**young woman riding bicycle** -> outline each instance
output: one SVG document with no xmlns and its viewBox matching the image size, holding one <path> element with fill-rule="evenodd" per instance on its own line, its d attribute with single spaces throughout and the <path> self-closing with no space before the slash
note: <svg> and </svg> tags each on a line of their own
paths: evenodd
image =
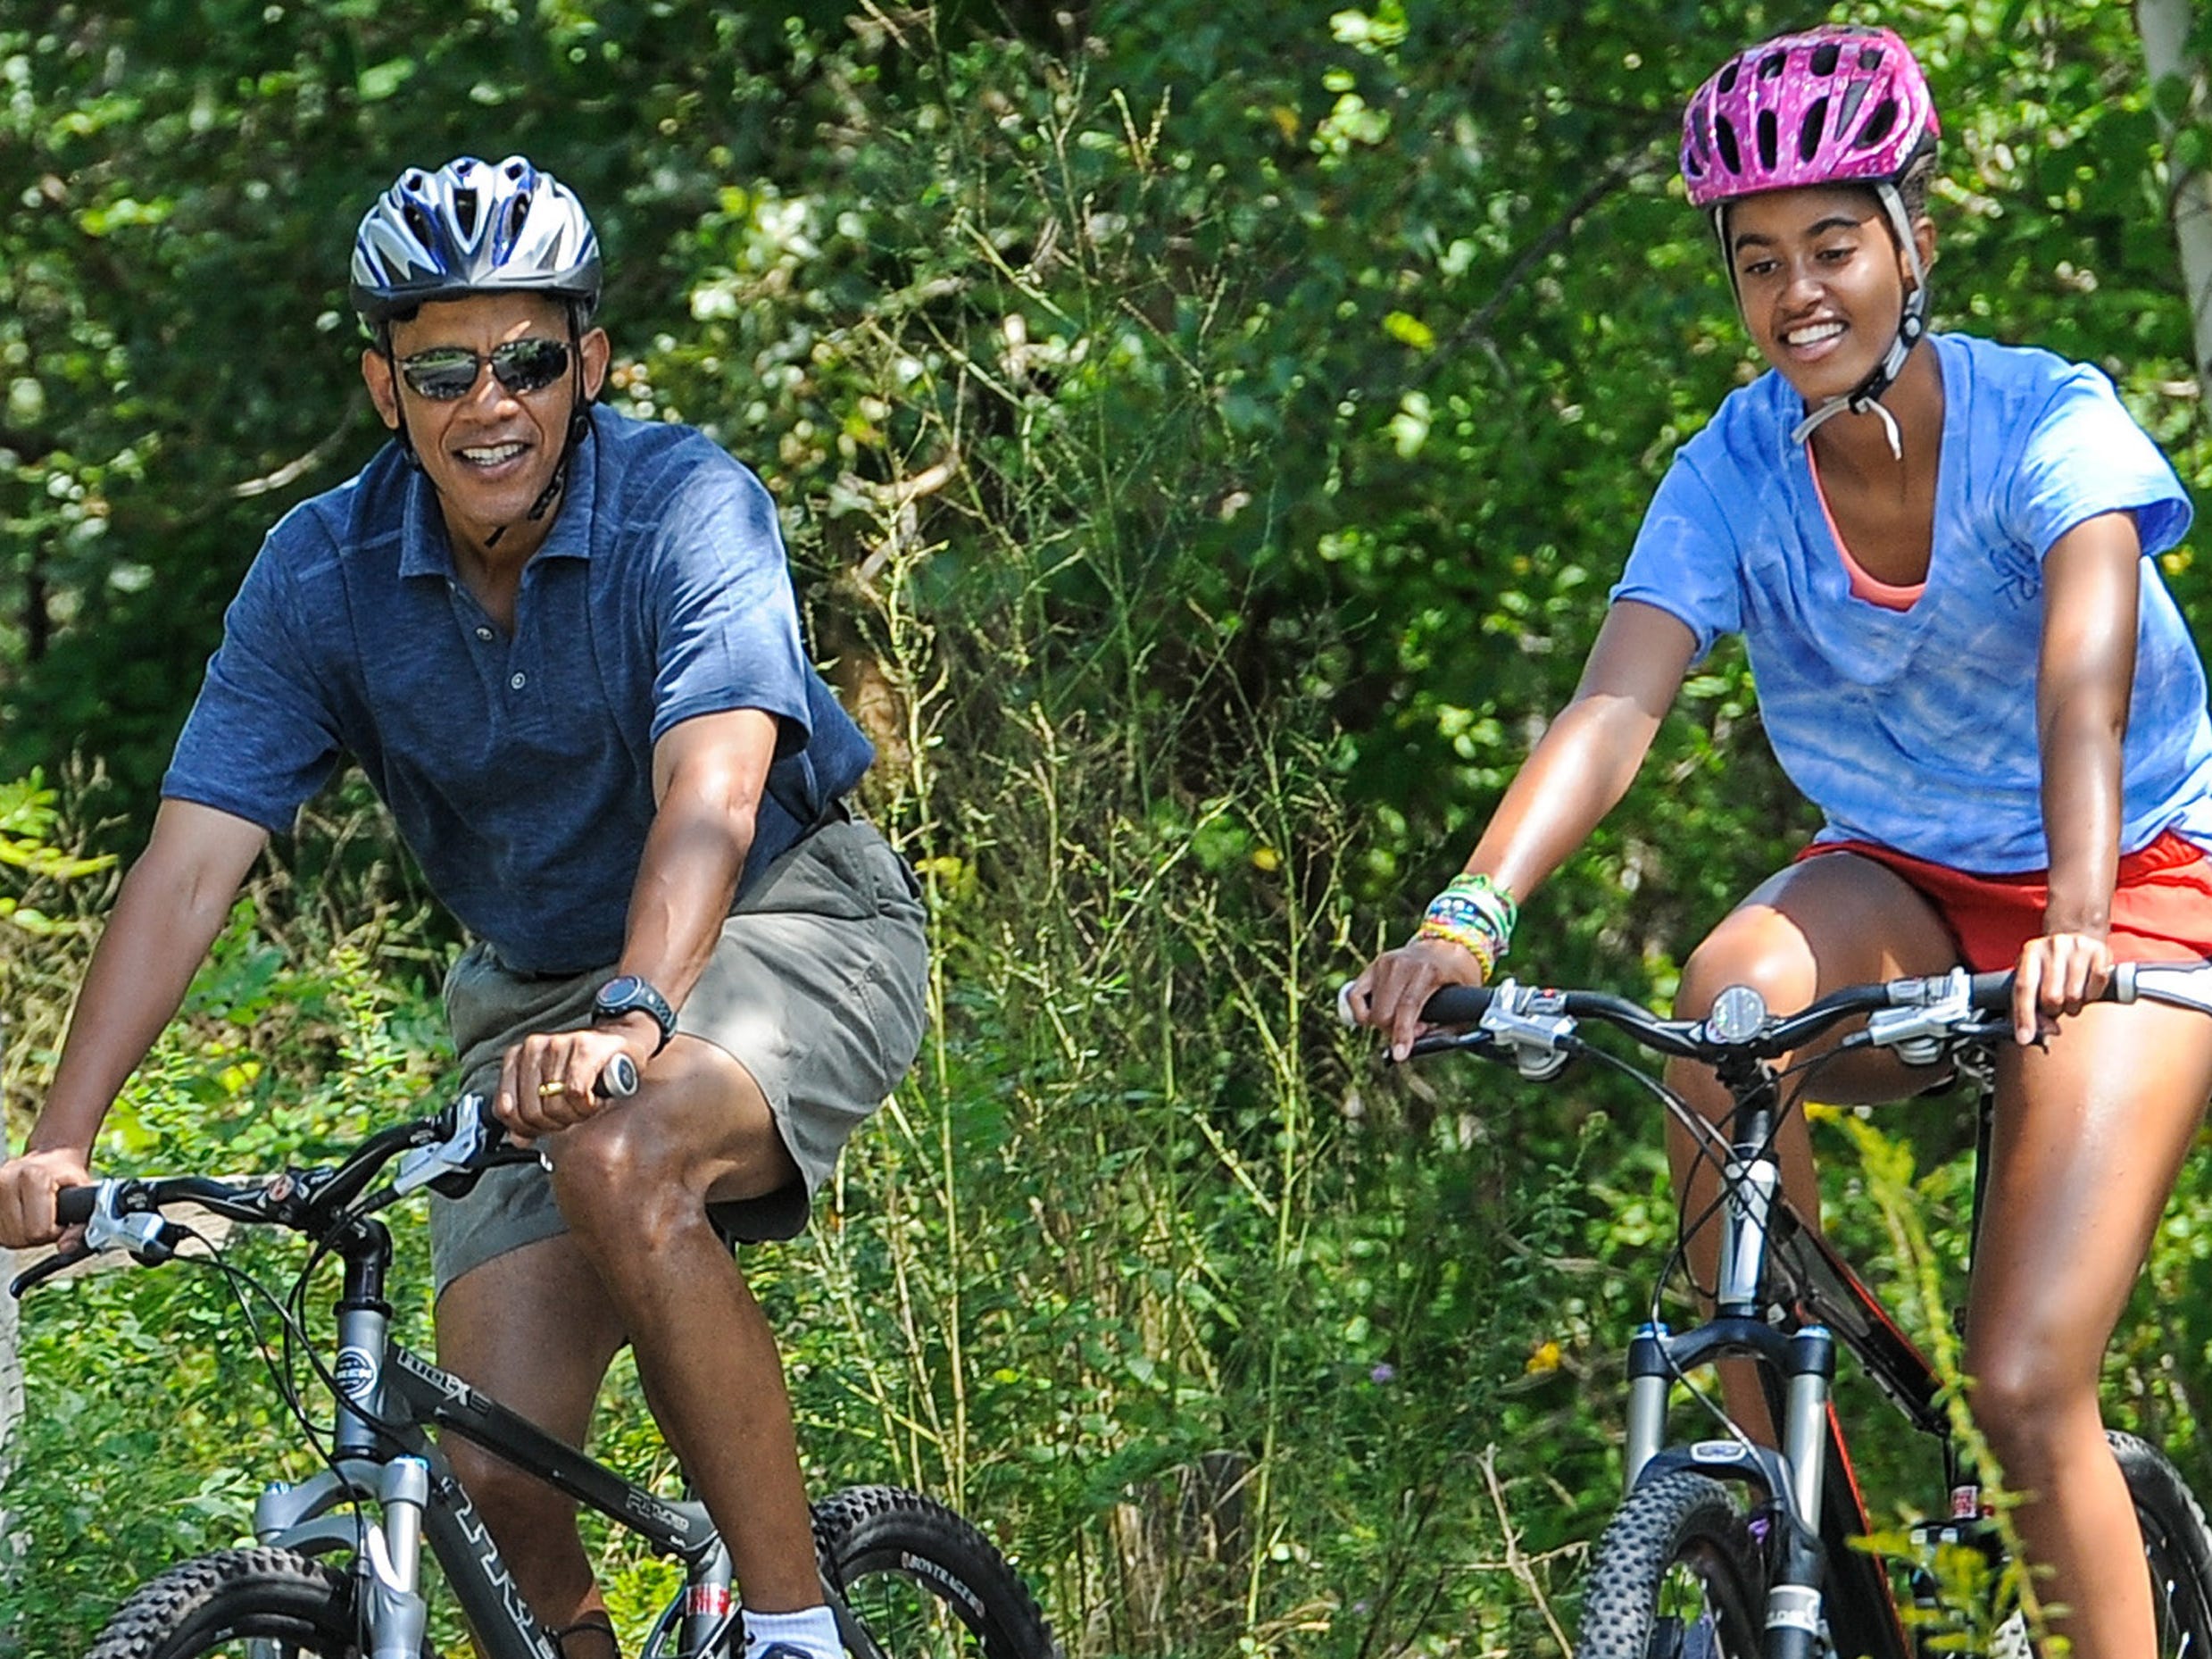
<svg viewBox="0 0 2212 1659">
<path fill-rule="evenodd" d="M 1725 986 L 1750 984 L 1779 1013 L 1858 980 L 2017 966 L 2014 1044 L 2002 1057 L 1987 1211 L 1968 1297 L 1966 1361 L 1975 1415 L 2023 1505 L 2018 1525 L 2076 1659 L 2127 1659 L 2152 1649 L 2151 1616 L 2133 1506 L 2104 1437 L 2096 1396 L 2100 1361 L 2212 1087 L 2212 1019 L 2153 1004 L 2088 1005 L 2119 960 L 2186 960 L 2212 952 L 2212 737 L 2202 665 L 2152 559 L 2183 537 L 2191 509 L 2174 474 L 2098 372 L 2041 353 L 1926 329 L 1936 233 L 1925 204 L 1940 126 L 1918 64 L 1889 30 L 1824 28 L 1754 46 L 1723 65 L 1686 108 L 1681 163 L 1692 204 L 1710 213 L 1744 323 L 1772 371 L 1732 396 L 1676 456 L 1651 504 L 1575 696 L 1534 747 L 1467 863 L 1409 943 L 1370 963 L 1351 989 L 1352 1011 L 1405 1054 L 1433 990 L 1484 979 L 1509 942 L 1517 903 L 1573 852 L 1625 792 L 1688 670 L 1725 631 L 1742 634 L 1776 758 L 1825 819 L 1811 846 L 1741 902 L 1685 964 L 1676 1011 L 1697 1016 Z M 1822 1075 L 1827 1098 L 1896 1099 L 1933 1081 L 1890 1059 L 1859 1055 Z M 1684 1213 L 1703 1213 L 1716 1180 L 1680 1136 L 1671 1148 Z M 1792 1119 L 1783 1152 L 1794 1198 L 1817 1213 L 1808 1138 Z M 1727 1101 L 1715 1080 L 1681 1067 L 1670 1081 L 1717 1116 Z M 1725 1381 L 1738 1417 L 1761 1417 L 1738 1377 Z M 1691 1253 L 1701 1282 L 1710 1283 L 1716 1245 L 1706 1238 Z"/>
</svg>

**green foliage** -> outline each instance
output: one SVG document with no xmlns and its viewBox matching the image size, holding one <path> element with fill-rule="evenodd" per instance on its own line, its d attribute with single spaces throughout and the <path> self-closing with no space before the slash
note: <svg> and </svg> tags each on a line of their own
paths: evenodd
<svg viewBox="0 0 2212 1659">
<path fill-rule="evenodd" d="M 343 256 L 358 211 L 403 163 L 525 149 L 582 190 L 611 252 L 615 399 L 636 414 L 697 421 L 763 473 L 783 504 L 820 654 L 883 751 L 868 800 L 925 872 L 938 943 L 933 1042 L 911 1080 L 856 1145 L 808 1240 L 747 1262 L 783 1332 L 814 1483 L 898 1478 L 934 1488 L 992 1527 L 1039 1584 L 1076 1654 L 1545 1655 L 1563 1646 L 1576 1562 L 1617 1489 L 1617 1357 L 1673 1229 L 1652 1113 L 1602 1084 L 1537 1093 L 1443 1069 L 1386 1077 L 1328 1019 L 1333 989 L 1451 866 L 1575 675 L 1659 469 L 1746 368 L 1706 230 L 1669 184 L 1671 133 L 1685 83 L 1745 38 L 1810 13 L 1684 0 L 1387 1 L 1336 11 L 1204 4 L 745 8 L 520 0 L 69 4 L 0 22 L 0 889 L 9 1100 L 20 1121 L 49 1063 L 106 878 L 92 867 L 138 824 L 231 590 L 270 519 L 358 466 L 380 436 L 356 393 Z M 2099 362 L 2198 488 L 2211 468 L 2163 200 L 2165 154 L 2125 9 L 2056 0 L 1910 1 L 1882 11 L 1925 55 L 1945 116 L 1941 318 Z M 110 1123 L 110 1167 L 282 1163 L 408 1111 L 438 1064 L 434 978 L 451 938 L 355 779 L 315 804 Z M 0 1651 L 71 1652 L 131 1578 L 183 1550 L 230 1538 L 287 1435 L 213 1276 L 170 1269 L 44 1295 L 24 1325 L 32 1401 L 10 1488 L 35 1587 Z M 1523 971 L 1665 997 L 1687 946 L 1809 827 L 1765 750 L 1741 653 L 1704 664 L 1625 807 L 1526 911 Z M 2112 1363 L 2119 1409 L 2204 1469 L 2192 1411 L 2212 1363 L 2212 1175 L 2189 1168 Z M 1927 1126 L 1910 1176 L 1859 1174 L 1925 1217 L 1920 1241 L 1846 1204 L 1838 1231 L 1942 1333 L 1962 1199 L 1958 1134 Z M 672 1476 L 626 1372 L 601 1415 L 601 1449 L 639 1475 Z M 668 1576 L 595 1534 L 619 1616 L 634 1639 Z M 1873 1449 L 1886 1489 L 1937 1503 L 1911 1453 Z M 2207 596 L 2187 548 L 2166 562 L 2186 612 Z"/>
<path fill-rule="evenodd" d="M 61 925 L 20 890 L 54 887 L 80 880 L 110 869 L 114 861 L 112 855 L 84 856 L 53 844 L 60 821 L 57 792 L 46 786 L 42 773 L 35 770 L 29 778 L 0 786 L 0 878 L 20 892 L 0 893 L 0 921 L 33 938 L 50 938 Z"/>
</svg>

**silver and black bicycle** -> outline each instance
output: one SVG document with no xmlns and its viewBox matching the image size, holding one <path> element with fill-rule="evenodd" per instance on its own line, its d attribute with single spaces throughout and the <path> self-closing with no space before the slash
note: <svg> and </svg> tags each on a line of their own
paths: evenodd
<svg viewBox="0 0 2212 1659">
<path fill-rule="evenodd" d="M 300 1484 L 270 1483 L 254 1506 L 256 1546 L 223 1551 L 177 1565 L 141 1586 L 110 1620 L 87 1659 L 412 1659 L 433 1656 L 420 1565 L 427 1546 L 486 1659 L 562 1659 L 558 1645 L 534 1617 L 438 1447 L 437 1436 L 459 1434 L 591 1507 L 683 1564 L 685 1586 L 652 1627 L 640 1659 L 734 1659 L 744 1645 L 728 1556 L 701 1503 L 663 1498 L 626 1480 L 393 1340 L 386 1295 L 394 1245 L 377 1211 L 426 1186 L 458 1195 L 492 1163 L 535 1155 L 509 1146 L 479 1096 L 467 1095 L 437 1115 L 378 1132 L 336 1165 L 240 1180 L 194 1177 L 110 1180 L 61 1194 L 62 1222 L 85 1224 L 84 1249 L 42 1262 L 12 1284 L 15 1296 L 83 1255 L 120 1249 L 146 1266 L 171 1261 L 194 1231 L 165 1209 L 190 1205 L 241 1224 L 288 1229 L 314 1246 L 282 1305 L 288 1337 L 301 1345 L 336 1410 L 326 1440 L 281 1367 L 278 1382 L 323 1468 Z M 814 1505 L 813 1524 L 825 1592 L 852 1659 L 1057 1659 L 1059 1650 L 1032 1594 L 995 1546 L 975 1527 L 934 1499 L 889 1486 L 844 1489 Z M 304 1338 L 304 1291 L 318 1264 L 335 1255 L 342 1275 L 332 1353 L 323 1359 Z"/>
<path fill-rule="evenodd" d="M 1721 1256 L 1711 1319 L 1675 1331 L 1654 1311 L 1628 1345 L 1625 1500 L 1596 1548 L 1583 1601 L 1578 1659 L 1915 1659 L 1935 1655 L 2028 1655 L 2024 1620 L 2000 1605 L 1959 1613 L 1937 1571 L 1946 1549 L 1975 1551 L 1989 1565 L 1975 1580 L 2000 1588 L 2008 1580 L 1977 1477 L 1955 1438 L 1937 1373 L 1833 1247 L 1782 1194 L 1774 1130 L 1823 1059 L 1800 1063 L 1785 1077 L 1776 1062 L 1845 1022 L 1864 1020 L 1831 1054 L 1884 1047 L 1924 1066 L 1949 1058 L 1979 1084 L 1982 1168 L 1992 1120 L 1986 1055 L 2009 1035 L 2010 973 L 1960 973 L 1843 988 L 1791 1015 L 1776 1017 L 1745 987 L 1725 991 L 1703 1021 L 1665 1020 L 1616 995 L 1501 984 L 1440 991 L 1424 1011 L 1430 1022 L 1463 1030 L 1421 1038 L 1414 1053 L 1472 1052 L 1547 1080 L 1579 1057 L 1596 1060 L 1634 1079 L 1658 1096 L 1722 1169 Z M 2109 1436 L 2141 1523 L 2164 1659 L 2212 1655 L 2212 1538 L 2198 1500 L 2166 1457 L 2138 1438 Z M 1884 1396 L 1941 1448 L 1945 1481 L 1930 1521 L 1910 1529 L 1908 1547 L 1888 1559 L 1868 1546 L 1871 1527 L 1831 1400 L 1838 1349 L 1848 1351 Z M 1694 1369 L 1733 1357 L 1755 1361 L 1781 1445 L 1769 1448 L 1726 1417 L 1713 1400 L 1701 1438 L 1669 1442 L 1668 1407 Z M 1730 1092 L 1734 1111 L 1726 1134 L 1696 1115 L 1651 1070 L 1586 1042 L 1580 1029 L 1592 1021 L 1612 1026 L 1651 1052 L 1709 1065 Z M 2212 964 L 2123 965 L 2107 995 L 2110 1000 L 2151 999 L 2212 1012 Z"/>
</svg>

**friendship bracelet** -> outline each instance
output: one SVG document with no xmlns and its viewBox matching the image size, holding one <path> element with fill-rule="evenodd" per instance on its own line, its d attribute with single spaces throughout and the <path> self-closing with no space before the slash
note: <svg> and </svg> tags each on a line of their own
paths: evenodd
<svg viewBox="0 0 2212 1659">
<path fill-rule="evenodd" d="M 1510 928 L 1495 908 L 1476 901 L 1466 895 L 1446 891 L 1431 901 L 1423 919 L 1455 929 L 1478 932 L 1491 940 L 1494 953 L 1501 955 L 1510 940 Z"/>
<path fill-rule="evenodd" d="M 1455 926 L 1433 918 L 1424 919 L 1415 936 L 1417 939 L 1434 939 L 1458 946 L 1474 956 L 1478 963 L 1481 979 L 1487 981 L 1499 955 L 1488 935 L 1481 931 Z"/>
<path fill-rule="evenodd" d="M 1487 967 L 1501 958 L 1509 947 L 1518 908 L 1509 894 L 1486 875 L 1456 877 L 1426 907 L 1420 931 L 1423 936 L 1447 939 L 1474 951 Z"/>
<path fill-rule="evenodd" d="M 1445 894 L 1464 896 L 1478 905 L 1493 907 L 1504 932 L 1509 935 L 1517 923 L 1518 905 L 1513 896 L 1488 875 L 1481 873 L 1463 873 L 1450 880 L 1443 890 Z"/>
</svg>

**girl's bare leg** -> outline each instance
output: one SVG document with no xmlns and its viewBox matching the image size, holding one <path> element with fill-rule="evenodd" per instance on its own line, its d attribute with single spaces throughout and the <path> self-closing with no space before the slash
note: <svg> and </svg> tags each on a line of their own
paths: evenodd
<svg viewBox="0 0 2212 1659">
<path fill-rule="evenodd" d="M 1830 991 L 1855 983 L 1945 972 L 1957 964 L 1955 946 L 1930 905 L 1900 877 L 1870 860 L 1839 853 L 1812 858 L 1779 871 L 1750 895 L 1701 945 L 1685 966 L 1674 1012 L 1684 1017 L 1702 1016 L 1723 988 L 1740 984 L 1758 990 L 1773 1013 L 1792 1013 Z M 1715 1206 L 1720 1189 L 1718 1169 L 1685 1131 L 1669 1121 L 1668 1151 L 1680 1213 L 1688 1222 L 1708 1218 L 1688 1238 L 1688 1263 L 1697 1284 L 1710 1288 L 1717 1273 L 1720 1231 Z M 1893 1101 L 1928 1088 L 1935 1074 L 1907 1068 L 1888 1055 L 1865 1054 L 1837 1061 L 1821 1072 L 1816 1092 L 1825 1101 Z M 1792 1113 L 1781 1126 L 1776 1143 L 1787 1196 L 1801 1213 L 1817 1223 L 1820 1211 L 1809 1138 L 1801 1114 Z M 1724 1402 L 1737 1421 L 1772 1444 L 1774 1430 L 1750 1362 L 1730 1362 L 1720 1366 Z M 1678 1060 L 1669 1065 L 1666 1080 L 1708 1121 L 1725 1130 L 1729 1096 L 1708 1069 Z"/>
<path fill-rule="evenodd" d="M 1969 1302 L 1966 1361 L 1975 1418 L 2000 1461 L 2005 1486 L 2026 1498 L 2017 1517 L 2045 1603 L 2066 1610 L 2051 1627 L 2071 1639 L 2074 1659 L 2138 1659 L 2154 1650 L 2154 1618 L 2133 1506 L 2105 1438 L 2097 1392 L 2101 1362 L 2212 1090 L 2212 1020 L 2188 1010 L 2143 1004 L 2092 1006 L 2065 1021 L 2042 1051 L 2009 1048 L 2000 1061 L 1995 1144 Z"/>
</svg>

